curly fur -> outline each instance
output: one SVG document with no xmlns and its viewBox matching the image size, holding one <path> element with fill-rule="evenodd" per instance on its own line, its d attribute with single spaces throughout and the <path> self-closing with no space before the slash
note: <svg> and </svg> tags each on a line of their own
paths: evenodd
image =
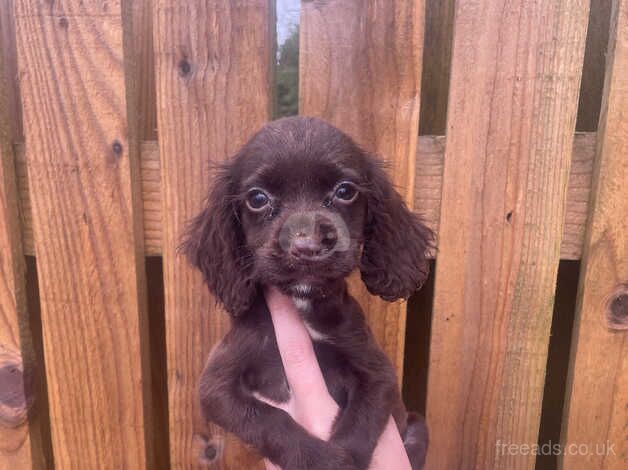
<svg viewBox="0 0 628 470">
<path fill-rule="evenodd" d="M 246 311 L 251 305 L 258 287 L 246 262 L 251 255 L 245 244 L 242 229 L 237 216 L 238 211 L 232 199 L 233 185 L 228 165 L 219 169 L 205 207 L 188 225 L 180 251 L 187 256 L 192 265 L 201 271 L 209 289 L 232 315 L 237 315 Z"/>
<path fill-rule="evenodd" d="M 365 160 L 371 185 L 367 194 L 368 202 L 368 219 L 365 228 L 364 250 L 360 265 L 361 277 L 370 292 L 388 301 L 406 299 L 422 286 L 427 277 L 429 270 L 426 254 L 431 245 L 433 234 L 422 222 L 419 216 L 409 211 L 399 194 L 393 188 L 387 175 L 375 159 L 366 155 Z"/>
<path fill-rule="evenodd" d="M 422 468 L 427 444 L 427 433 L 423 419 L 404 410 L 393 366 L 375 342 L 359 305 L 348 293 L 345 279 L 356 267 L 370 292 L 390 301 L 407 298 L 424 283 L 428 270 L 426 255 L 433 233 L 405 205 L 379 162 L 338 129 L 319 119 L 298 117 L 278 120 L 263 127 L 235 156 L 218 169 L 204 208 L 189 224 L 180 249 L 203 274 L 207 287 L 232 316 L 232 329 L 209 358 L 201 379 L 200 396 L 204 416 L 242 439 L 284 469 L 367 469 L 378 438 L 391 414 L 395 418 L 414 469 Z M 293 298 L 312 334 L 315 351 L 331 395 L 342 408 L 328 442 L 319 441 L 297 425 L 286 413 L 267 404 L 260 395 L 278 403 L 287 400 L 290 394 L 277 347 L 272 322 L 262 294 L 263 285 L 275 285 Z M 252 191 L 263 190 L 268 203 L 257 210 L 246 204 Z M 356 190 L 353 199 L 343 200 L 336 190 L 343 181 Z M 306 253 L 297 250 L 299 237 L 314 248 Z"/>
</svg>

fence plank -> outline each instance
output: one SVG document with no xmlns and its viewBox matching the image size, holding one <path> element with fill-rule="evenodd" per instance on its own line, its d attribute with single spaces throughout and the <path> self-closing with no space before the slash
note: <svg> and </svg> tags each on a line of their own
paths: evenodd
<svg viewBox="0 0 628 470">
<path fill-rule="evenodd" d="M 180 2 L 175 0 L 158 0 L 154 6 L 154 26 L 158 127 L 163 189 L 163 245 L 169 397 L 170 451 L 172 468 L 188 468 L 217 461 L 221 468 L 251 468 L 253 463 L 239 445 L 235 445 L 216 428 L 208 428 L 201 418 L 197 390 L 198 380 L 208 353 L 229 327 L 228 318 L 206 291 L 200 276 L 175 251 L 186 222 L 199 211 L 210 181 L 210 164 L 224 159 L 234 153 L 241 144 L 271 116 L 271 70 L 273 29 L 271 1 L 237 2 L 222 0 Z"/>
<path fill-rule="evenodd" d="M 29 322 L 26 293 L 24 255 L 22 250 L 18 192 L 12 142 L 18 134 L 20 117 L 17 112 L 17 85 L 14 79 L 16 75 L 15 44 L 13 17 L 13 1 L 0 4 L 0 469 L 46 468 L 46 459 L 42 442 L 41 422 L 36 415 L 38 408 L 31 407 L 36 397 L 34 387 L 36 363 Z"/>
<path fill-rule="evenodd" d="M 455 0 L 425 0 L 425 6 L 426 10 L 423 61 L 421 87 L 421 104 L 419 134 L 424 135 L 430 134 L 437 135 L 445 134 L 446 128 L 447 102 L 450 78 L 451 54 Z"/>
<path fill-rule="evenodd" d="M 24 258 L 21 249 L 14 168 L 11 147 L 6 140 L 6 135 L 0 135 L 0 253 L 0 339 L 0 468 L 31 468 L 37 459 L 41 465 L 42 455 L 31 455 L 32 445 L 27 418 L 29 403 L 33 401 L 32 384 L 28 384 L 28 362 L 23 358 L 22 335 L 29 332 L 20 331 L 28 326 L 28 317 L 25 292 L 25 276 Z M 0 134 L 6 130 L 5 123 L 0 123 Z M 3 104 L 0 96 L 0 110 Z M 0 76 L 0 87 L 3 82 Z"/>
<path fill-rule="evenodd" d="M 628 442 L 626 432 L 628 421 L 628 255 L 626 235 L 628 231 L 628 195 L 626 189 L 628 178 L 628 121 L 625 116 L 628 105 L 628 0 L 615 0 L 613 10 L 605 87 L 601 117 L 588 231 L 581 270 L 562 438 L 564 449 L 572 450 L 572 445 L 587 445 L 589 454 L 571 452 L 561 457 L 561 469 L 625 469 L 628 465 Z"/>
<path fill-rule="evenodd" d="M 136 75 L 138 79 L 137 90 L 138 132 L 141 140 L 156 140 L 156 114 L 155 91 L 155 76 L 153 42 L 152 25 L 152 0 L 134 0 L 131 5 L 133 24 L 133 42 L 134 64 L 137 68 Z"/>
<path fill-rule="evenodd" d="M 300 49 L 300 114 L 322 117 L 352 135 L 364 148 L 386 157 L 390 163 L 390 175 L 410 208 L 414 201 L 414 181 L 417 145 L 424 16 L 424 1 L 354 2 L 332 0 L 327 2 L 302 2 Z M 390 304 L 370 295 L 361 281 L 355 278 L 351 284 L 351 289 L 365 311 L 374 334 L 395 365 L 401 378 L 405 332 L 406 302 Z"/>
<path fill-rule="evenodd" d="M 431 436 L 427 468 L 534 468 L 534 454 L 509 455 L 499 443 L 534 445 L 537 440 L 554 290 L 560 251 L 560 244 L 589 4 L 583 0 L 552 2 L 489 0 L 460 0 L 456 6 L 450 92 L 429 373 L 427 413 Z"/>
<path fill-rule="evenodd" d="M 139 157 L 131 126 L 127 123 L 123 50 L 122 10 L 119 1 L 103 2 L 72 0 L 49 2 L 26 0 L 16 3 L 19 71 L 22 96 L 35 247 L 37 256 L 43 332 L 55 463 L 60 468 L 144 468 L 150 465 L 150 453 L 145 450 L 151 441 L 147 415 L 149 375 L 141 372 L 147 362 L 140 339 L 144 333 L 145 295 L 140 211 L 136 210 L 139 201 L 134 187 Z"/>
<path fill-rule="evenodd" d="M 585 51 L 583 70 L 576 125 L 578 131 L 592 132 L 597 130 L 600 114 L 604 80 L 604 73 L 608 51 L 611 8 L 613 0 L 596 0 L 591 2 L 589 21 L 587 31 L 587 40 Z"/>
</svg>

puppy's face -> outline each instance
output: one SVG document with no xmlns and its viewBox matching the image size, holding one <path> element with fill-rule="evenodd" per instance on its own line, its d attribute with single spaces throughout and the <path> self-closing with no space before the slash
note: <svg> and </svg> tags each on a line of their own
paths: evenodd
<svg viewBox="0 0 628 470">
<path fill-rule="evenodd" d="M 260 282 L 279 286 L 285 292 L 302 297 L 322 296 L 329 283 L 345 277 L 359 265 L 364 239 L 364 232 L 367 216 L 367 202 L 368 184 L 360 160 L 359 150 L 349 145 L 329 151 L 306 145 L 294 139 L 283 139 L 272 147 L 274 151 L 240 155 L 233 165 L 237 183 L 237 208 L 247 247 L 252 256 L 253 276 Z"/>
<path fill-rule="evenodd" d="M 377 160 L 359 148 L 348 136 L 326 122 L 312 118 L 297 117 L 283 119 L 267 124 L 219 171 L 204 210 L 191 222 L 182 247 L 191 262 L 203 272 L 207 285 L 233 315 L 245 312 L 263 284 L 271 284 L 294 296 L 305 297 L 324 296 L 328 286 L 358 268 L 369 291 L 387 300 L 406 298 L 420 286 L 427 274 L 425 254 L 432 237 L 431 233 L 407 207 L 392 186 Z"/>
</svg>

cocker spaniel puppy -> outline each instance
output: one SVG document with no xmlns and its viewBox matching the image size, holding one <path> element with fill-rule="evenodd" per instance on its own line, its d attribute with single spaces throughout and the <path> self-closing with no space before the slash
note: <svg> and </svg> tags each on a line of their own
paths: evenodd
<svg viewBox="0 0 628 470">
<path fill-rule="evenodd" d="M 422 417 L 406 411 L 401 399 L 393 366 L 375 342 L 359 305 L 348 293 L 345 278 L 357 268 L 369 291 L 389 301 L 407 298 L 421 286 L 429 272 L 425 254 L 433 235 L 407 208 L 376 159 L 358 147 L 346 134 L 322 120 L 305 117 L 279 119 L 264 126 L 242 149 L 219 170 L 205 208 L 191 223 L 181 249 L 202 273 L 208 287 L 232 317 L 232 329 L 211 354 L 201 378 L 200 397 L 204 416 L 259 450 L 261 454 L 284 469 L 366 469 L 389 416 L 394 416 L 414 469 L 422 468 L 427 445 L 427 433 Z M 329 391 L 341 409 L 327 443 L 310 435 L 283 410 L 270 406 L 265 399 L 285 403 L 290 395 L 274 333 L 272 321 L 263 296 L 262 285 L 274 285 L 293 298 L 312 337 L 316 353 Z"/>
</svg>

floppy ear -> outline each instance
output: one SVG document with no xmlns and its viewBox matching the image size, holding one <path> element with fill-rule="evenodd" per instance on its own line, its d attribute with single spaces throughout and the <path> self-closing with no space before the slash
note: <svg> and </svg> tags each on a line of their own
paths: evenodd
<svg viewBox="0 0 628 470">
<path fill-rule="evenodd" d="M 205 208 L 189 223 L 179 248 L 182 253 L 186 255 L 191 264 L 200 270 L 209 289 L 233 316 L 238 316 L 248 309 L 252 303 L 257 291 L 257 286 L 252 278 L 250 266 L 251 256 L 246 247 L 243 230 L 238 219 L 238 214 L 233 195 L 234 183 L 231 176 L 229 167 L 225 166 L 218 171 L 213 183 L 213 188 L 207 200 Z"/>
<path fill-rule="evenodd" d="M 362 279 L 371 293 L 389 301 L 407 298 L 422 286 L 426 279 L 429 271 L 429 264 L 425 254 L 432 244 L 433 232 L 424 225 L 419 217 L 408 209 L 401 197 L 394 189 L 386 173 L 372 156 L 365 155 L 368 170 L 367 207 L 367 218 L 365 227 L 363 252 L 360 267 Z"/>
</svg>

